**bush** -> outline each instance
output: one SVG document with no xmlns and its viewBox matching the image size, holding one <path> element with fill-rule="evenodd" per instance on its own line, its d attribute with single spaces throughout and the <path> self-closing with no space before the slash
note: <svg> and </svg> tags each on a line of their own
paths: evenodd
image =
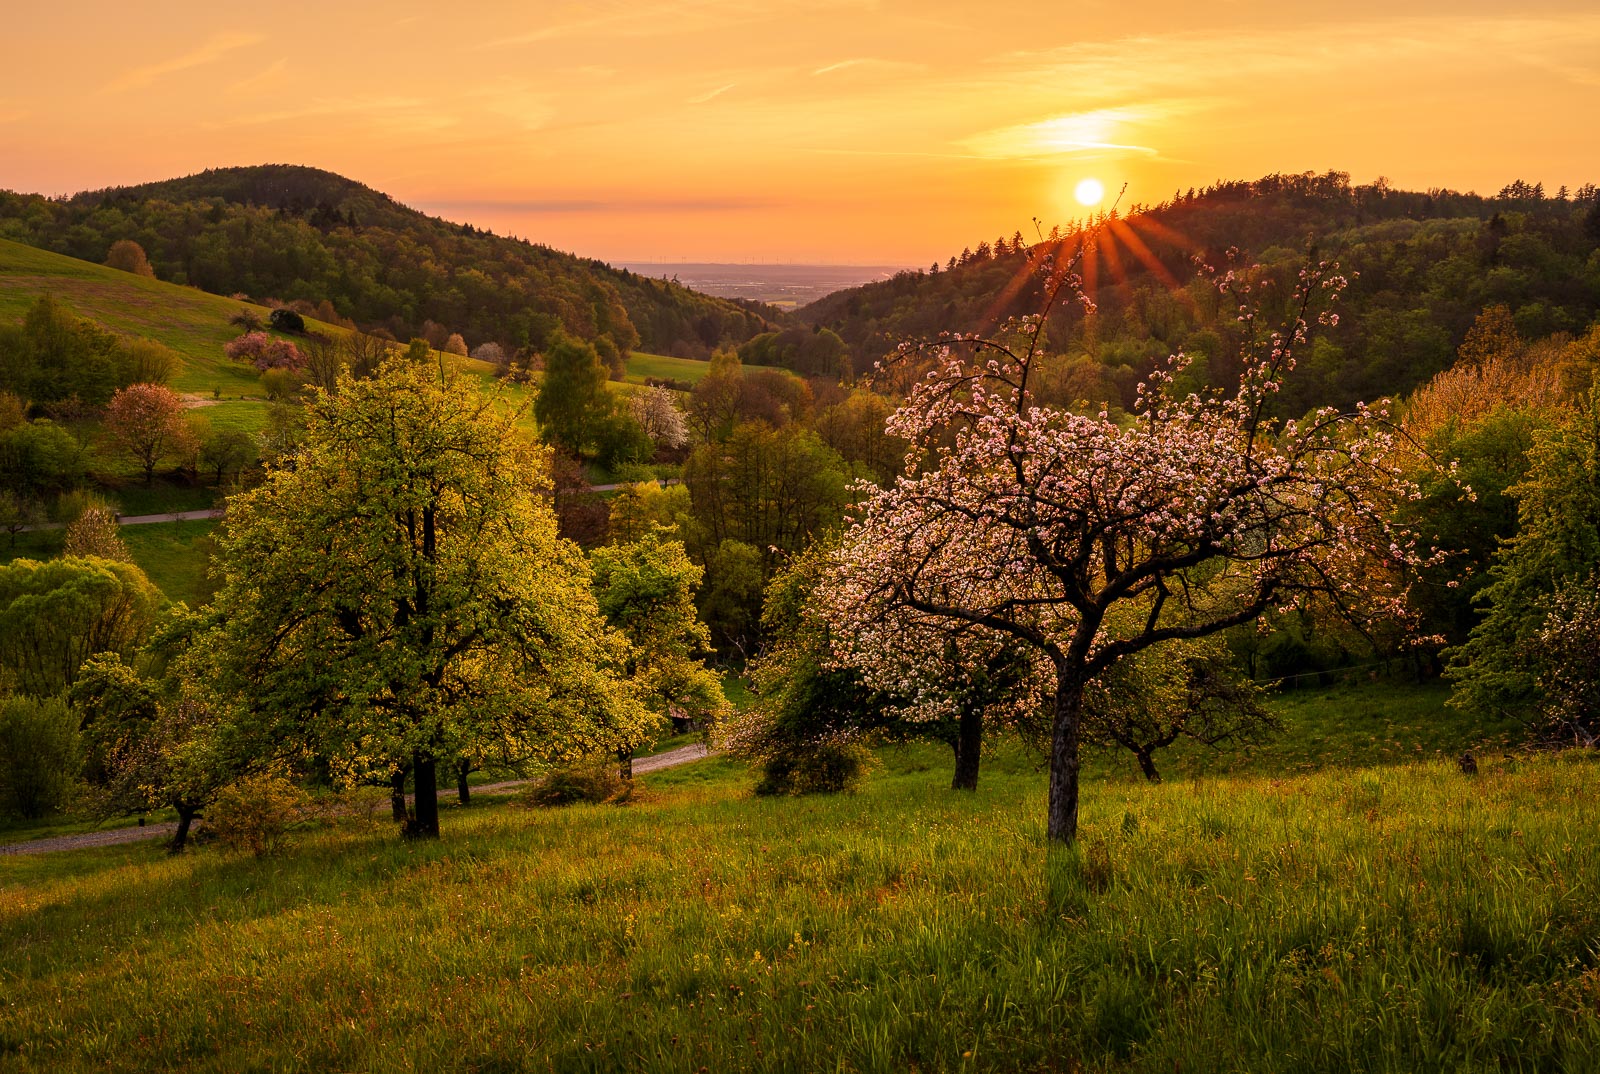
<svg viewBox="0 0 1600 1074">
<path fill-rule="evenodd" d="M 36 818 L 64 808 L 73 797 L 82 763 L 82 751 L 75 717 L 61 698 L 32 698 L 18 695 L 0 699 L 0 812 L 25 818 Z"/>
<path fill-rule="evenodd" d="M 831 741 L 812 744 L 806 748 L 776 752 L 767 757 L 762 766 L 762 777 L 755 787 L 755 794 L 763 796 L 798 795 L 816 793 L 839 793 L 858 789 L 877 760 L 867 746 L 855 741 Z"/>
<path fill-rule="evenodd" d="M 269 325 L 273 330 L 294 334 L 305 334 L 305 323 L 301 314 L 291 309 L 285 308 L 273 309 L 269 317 Z"/>
<path fill-rule="evenodd" d="M 542 807 L 556 807 L 579 803 L 601 804 L 606 802 L 623 803 L 630 800 L 635 793 L 637 781 L 625 781 L 620 777 L 618 761 L 608 756 L 553 770 L 536 782 L 525 795 L 530 804 Z"/>
<path fill-rule="evenodd" d="M 243 779 L 223 789 L 206 812 L 207 825 L 222 845 L 234 851 L 247 851 L 257 857 L 269 856 L 285 849 L 289 829 L 308 818 L 311 802 L 303 791 L 281 775 L 261 774 Z"/>
</svg>

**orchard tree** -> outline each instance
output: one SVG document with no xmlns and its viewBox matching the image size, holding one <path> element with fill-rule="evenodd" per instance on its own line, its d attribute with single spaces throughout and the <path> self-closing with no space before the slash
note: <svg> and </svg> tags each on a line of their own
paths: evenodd
<svg viewBox="0 0 1600 1074">
<path fill-rule="evenodd" d="M 628 405 L 632 415 L 656 447 L 678 449 L 688 442 L 688 430 L 682 410 L 677 406 L 676 395 L 671 389 L 656 386 L 630 396 Z"/>
<path fill-rule="evenodd" d="M 211 626 L 193 648 L 211 657 L 211 692 L 236 708 L 230 719 L 260 752 L 288 749 L 318 758 L 341 781 L 389 780 L 408 768 L 416 781 L 415 834 L 437 837 L 437 762 L 492 753 L 514 760 L 558 759 L 609 748 L 636 735 L 648 718 L 620 671 L 627 645 L 599 616 L 582 552 L 556 535 L 556 522 L 545 495 L 545 454 L 519 437 L 511 414 L 459 377 L 401 359 L 388 362 L 371 381 L 342 380 L 337 395 L 320 395 L 308 406 L 305 440 L 283 465 L 269 469 L 263 485 L 230 499 L 216 554 L 222 585 L 211 608 Z"/>
<path fill-rule="evenodd" d="M 1043 312 L 1010 323 L 1000 338 L 952 337 L 932 346 L 934 364 L 889 422 L 889 431 L 910 443 L 904 471 L 888 489 L 862 488 L 867 497 L 840 551 L 827 605 L 837 630 L 855 633 L 895 612 L 951 633 L 977 627 L 1016 638 L 1050 666 L 1048 837 L 1072 843 L 1078 828 L 1078 786 L 1088 686 L 1120 660 L 1164 642 L 1198 638 L 1255 620 L 1269 610 L 1326 598 L 1348 615 L 1405 615 L 1403 572 L 1369 569 L 1373 559 L 1392 567 L 1422 562 L 1415 540 L 1390 522 L 1394 505 L 1416 492 L 1385 459 L 1396 437 L 1380 411 L 1322 409 L 1303 420 L 1273 421 L 1270 407 L 1305 341 L 1317 301 L 1336 297 L 1344 281 L 1326 262 L 1303 270 L 1292 296 L 1277 296 L 1287 319 L 1276 331 L 1262 322 L 1251 274 L 1231 269 L 1217 279 L 1219 290 L 1238 307 L 1243 372 L 1235 392 L 1180 396 L 1170 386 L 1185 362 L 1179 354 L 1140 387 L 1134 419 L 1124 427 L 1102 413 L 1072 413 L 1036 405 L 1030 388 L 1051 306 L 1065 292 L 1093 309 L 1061 248 L 1035 254 L 1045 279 Z M 907 344 L 901 361 L 925 349 Z"/>
<path fill-rule="evenodd" d="M 108 405 L 104 421 L 105 427 L 114 442 L 137 461 L 143 469 L 146 484 L 152 483 L 155 467 L 163 458 L 192 450 L 192 435 L 186 420 L 182 397 L 168 387 L 151 384 L 135 384 L 116 392 Z"/>
</svg>

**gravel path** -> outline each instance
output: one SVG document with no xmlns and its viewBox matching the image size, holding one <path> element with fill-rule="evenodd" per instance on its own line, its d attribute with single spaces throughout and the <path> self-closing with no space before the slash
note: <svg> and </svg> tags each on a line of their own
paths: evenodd
<svg viewBox="0 0 1600 1074">
<path fill-rule="evenodd" d="M 176 822 L 160 823 L 68 835 L 0 845 L 0 856 L 49 853 L 85 848 L 118 845 L 166 837 L 176 830 Z M 710 755 L 705 744 L 692 744 L 658 754 L 633 760 L 633 770 L 636 775 L 693 762 Z M 472 787 L 472 795 L 501 795 L 513 793 L 528 784 L 531 780 L 514 780 Z M 454 787 L 438 791 L 440 797 L 454 796 L 457 792 Z"/>
</svg>

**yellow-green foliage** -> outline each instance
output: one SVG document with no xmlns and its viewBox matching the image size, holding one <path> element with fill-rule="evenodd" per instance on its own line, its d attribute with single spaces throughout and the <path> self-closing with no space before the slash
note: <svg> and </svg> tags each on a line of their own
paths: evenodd
<svg viewBox="0 0 1600 1074">
<path fill-rule="evenodd" d="M 205 813 L 208 824 L 222 845 L 232 850 L 263 857 L 280 852 L 288 845 L 288 831 L 305 819 L 311 802 L 303 790 L 279 774 L 264 773 L 244 778 L 220 791 Z"/>
<path fill-rule="evenodd" d="M 887 770 L 852 798 L 751 799 L 746 774 L 720 759 L 653 775 L 650 802 L 544 811 L 472 807 L 450 821 L 445 842 L 415 845 L 353 822 L 307 835 L 291 854 L 266 863 L 204 851 L 171 861 L 153 846 L 0 861 L 0 990 L 6 998 L 0 1045 L 14 1069 L 667 1070 L 1006 1070 L 1275 1071 L 1503 1069 L 1593 1070 L 1600 1061 L 1600 902 L 1594 762 L 1574 756 L 1507 762 L 1485 756 L 1475 780 L 1445 762 L 1277 779 L 1089 784 L 1080 851 L 1047 852 L 1039 816 L 1044 780 L 1022 757 L 991 760 L 975 795 L 948 792 L 947 753 L 922 748 L 886 755 Z"/>
</svg>

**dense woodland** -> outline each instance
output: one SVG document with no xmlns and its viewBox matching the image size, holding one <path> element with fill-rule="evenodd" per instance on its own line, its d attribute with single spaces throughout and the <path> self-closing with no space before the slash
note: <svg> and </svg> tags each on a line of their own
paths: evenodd
<svg viewBox="0 0 1600 1074">
<path fill-rule="evenodd" d="M 63 200 L 0 191 L 0 235 L 97 263 L 121 240 L 140 244 L 157 278 L 222 294 L 244 294 L 256 300 L 302 304 L 328 321 L 346 319 L 365 329 L 382 328 L 398 338 L 459 334 L 474 348 L 492 342 L 511 351 L 542 348 L 557 330 L 594 342 L 604 337 L 618 348 L 703 357 L 722 344 L 736 345 L 770 328 L 778 310 L 728 301 L 531 243 L 426 216 L 354 181 L 312 168 L 282 165 L 212 170 L 182 179 L 82 193 Z"/>
</svg>

